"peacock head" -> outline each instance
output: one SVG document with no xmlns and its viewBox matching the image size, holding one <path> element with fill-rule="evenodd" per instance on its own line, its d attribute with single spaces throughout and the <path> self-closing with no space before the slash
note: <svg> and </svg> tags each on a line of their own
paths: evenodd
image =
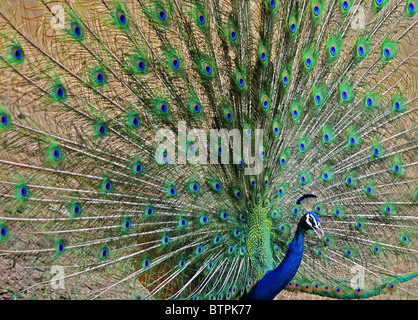
<svg viewBox="0 0 418 320">
<path fill-rule="evenodd" d="M 299 225 L 302 229 L 303 230 L 313 230 L 318 237 L 321 238 L 325 235 L 321 227 L 320 221 L 318 216 L 315 212 L 309 211 L 307 213 L 303 215 L 299 223 Z"/>
</svg>

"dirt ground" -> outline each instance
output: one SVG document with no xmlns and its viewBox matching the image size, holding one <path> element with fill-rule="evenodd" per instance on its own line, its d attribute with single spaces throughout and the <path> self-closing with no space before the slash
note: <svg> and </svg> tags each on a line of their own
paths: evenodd
<svg viewBox="0 0 418 320">
<path fill-rule="evenodd" d="M 0 300 L 29 299 L 32 297 L 23 295 L 18 297 L 12 289 L 12 286 L 20 286 L 14 290 L 19 290 L 26 287 L 35 280 L 40 281 L 45 280 L 45 275 L 43 271 L 27 267 L 30 259 L 26 258 L 21 258 L 14 260 L 10 258 L 0 256 Z M 280 294 L 276 296 L 275 300 L 336 300 L 331 298 L 300 292 L 292 292 L 284 289 Z M 392 294 L 385 294 L 380 296 L 369 298 L 375 300 L 390 300 L 403 298 L 398 295 Z M 44 296 L 40 295 L 36 299 L 43 299 L 51 297 L 48 292 L 44 292 Z M 53 296 L 54 299 L 67 299 L 67 298 L 58 294 Z M 92 288 L 87 287 L 83 289 L 92 291 Z"/>
<path fill-rule="evenodd" d="M 0 300 L 12 300 L 16 298 L 11 287 L 17 284 L 21 285 L 19 289 L 23 288 L 25 283 L 29 283 L 33 279 L 42 277 L 42 272 L 25 267 L 25 259 L 23 258 L 15 260 L 9 258 L 1 257 L 0 260 Z M 286 300 L 290 299 L 295 300 L 316 300 L 331 299 L 323 297 L 299 292 L 282 291 L 274 300 Z M 59 298 L 64 299 L 64 297 L 56 297 Z"/>
</svg>

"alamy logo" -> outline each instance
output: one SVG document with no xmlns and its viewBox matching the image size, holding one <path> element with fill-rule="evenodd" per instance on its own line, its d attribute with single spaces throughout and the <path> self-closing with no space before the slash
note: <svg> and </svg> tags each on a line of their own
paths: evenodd
<svg viewBox="0 0 418 320">
<path fill-rule="evenodd" d="M 194 165 L 199 164 L 203 165 L 210 164 L 229 164 L 232 156 L 232 163 L 244 168 L 244 175 L 257 175 L 262 172 L 263 164 L 263 159 L 265 155 L 263 144 L 263 129 L 247 129 L 242 131 L 238 129 L 213 129 L 209 130 L 209 141 L 205 129 L 194 129 L 187 131 L 186 122 L 178 122 L 177 140 L 176 133 L 168 129 L 161 129 L 156 133 L 155 140 L 158 144 L 155 154 L 155 159 L 160 165 L 169 164 L 184 164 L 189 163 Z M 254 141 L 255 150 L 252 153 L 252 145 Z M 232 155 L 229 147 L 232 146 Z"/>
<path fill-rule="evenodd" d="M 56 290 L 65 289 L 65 278 L 64 280 L 65 274 L 64 268 L 63 266 L 55 265 L 53 266 L 52 266 L 50 271 L 54 276 L 51 278 L 50 283 L 52 289 Z"/>
<path fill-rule="evenodd" d="M 354 14 L 352 18 L 351 27 L 352 29 L 356 30 L 360 30 L 365 29 L 365 11 L 363 6 L 359 5 L 353 5 L 350 11 L 354 12 Z"/>
<path fill-rule="evenodd" d="M 58 30 L 66 28 L 65 27 L 65 12 L 64 8 L 60 5 L 55 5 L 51 7 L 51 11 L 53 15 L 53 16 L 51 19 L 51 27 Z"/>
<path fill-rule="evenodd" d="M 357 265 L 353 265 L 355 266 L 351 267 L 351 272 L 354 276 L 351 278 L 350 283 L 352 288 L 355 289 L 360 288 L 364 288 L 365 276 L 365 269 L 361 266 Z"/>
</svg>

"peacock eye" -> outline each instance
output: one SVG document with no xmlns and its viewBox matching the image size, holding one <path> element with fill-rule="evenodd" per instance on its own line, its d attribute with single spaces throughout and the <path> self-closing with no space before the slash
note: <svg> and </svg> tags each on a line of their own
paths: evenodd
<svg viewBox="0 0 418 320">
<path fill-rule="evenodd" d="M 100 259 L 106 259 L 108 257 L 109 251 L 107 248 L 108 247 L 103 247 L 100 251 L 99 255 Z"/>
<path fill-rule="evenodd" d="M 74 216 L 75 217 L 80 215 L 81 213 L 81 209 L 82 211 L 80 204 L 76 203 L 75 203 L 71 206 L 70 210 L 70 214 Z"/>
<path fill-rule="evenodd" d="M 316 2 L 315 3 L 313 7 L 313 12 L 315 16 L 318 16 L 320 12 L 320 5 L 318 1 Z"/>
<path fill-rule="evenodd" d="M 171 56 L 170 59 L 171 66 L 175 69 L 179 69 L 180 65 L 180 63 L 177 57 L 173 56 Z"/>
<path fill-rule="evenodd" d="M 277 123 L 275 123 L 273 127 L 273 131 L 275 135 L 278 135 L 279 131 L 279 127 Z"/>
<path fill-rule="evenodd" d="M 231 121 L 232 119 L 232 113 L 228 110 L 225 111 L 225 116 L 228 121 Z"/>
<path fill-rule="evenodd" d="M 384 54 L 387 58 L 390 57 L 391 53 L 391 49 L 389 47 L 385 47 L 384 50 Z"/>
<path fill-rule="evenodd" d="M 21 50 L 17 48 L 14 48 L 13 51 L 14 56 L 18 61 L 21 57 Z"/>
<path fill-rule="evenodd" d="M 197 12 L 198 20 L 198 21 L 200 25 L 204 25 L 206 20 L 205 17 L 201 11 L 199 11 Z"/>
<path fill-rule="evenodd" d="M 3 114 L 0 117 L 0 121 L 2 126 L 7 126 L 9 122 L 7 115 Z"/>
<path fill-rule="evenodd" d="M 59 240 L 56 244 L 55 249 L 57 254 L 62 254 L 65 249 L 65 245 L 63 241 Z"/>
<path fill-rule="evenodd" d="M 137 58 L 135 64 L 136 66 L 139 71 L 144 71 L 146 66 L 145 63 L 145 61 L 143 59 L 139 58 Z"/>
<path fill-rule="evenodd" d="M 237 199 L 241 199 L 242 195 L 240 191 L 239 190 L 235 190 L 234 194 Z"/>
<path fill-rule="evenodd" d="M 106 131 L 106 126 L 104 124 L 100 123 L 96 125 L 96 129 L 97 133 L 101 136 L 105 134 L 107 130 Z"/>
<path fill-rule="evenodd" d="M 299 150 L 302 152 L 306 151 L 306 145 L 305 141 L 301 141 L 299 145 Z"/>
<path fill-rule="evenodd" d="M 322 95 L 319 91 L 315 96 L 315 103 L 319 105 L 320 103 L 321 105 L 322 99 Z"/>
<path fill-rule="evenodd" d="M 230 38 L 233 42 L 237 40 L 238 35 L 237 32 L 235 28 L 231 26 L 229 29 L 229 34 Z"/>
<path fill-rule="evenodd" d="M 365 54 L 365 46 L 364 44 L 360 44 L 358 47 L 358 53 L 361 57 L 362 56 Z"/>
<path fill-rule="evenodd" d="M 130 221 L 128 220 L 126 220 L 124 225 L 126 229 L 127 227 L 127 230 L 130 226 Z"/>
<path fill-rule="evenodd" d="M 161 242 L 163 245 L 168 244 L 170 240 L 168 236 L 163 236 L 161 240 Z"/>
<path fill-rule="evenodd" d="M 212 73 L 212 67 L 207 63 L 205 63 L 204 66 L 205 73 L 208 75 L 211 75 Z"/>
<path fill-rule="evenodd" d="M 295 33 L 297 29 L 297 24 L 295 23 L 297 23 L 295 18 L 292 18 L 290 21 L 289 25 L 291 33 Z"/>
<path fill-rule="evenodd" d="M 23 51 L 20 47 L 14 46 L 13 46 L 11 50 L 11 53 L 13 58 L 15 62 L 22 62 L 23 60 L 24 55 Z"/>
<path fill-rule="evenodd" d="M 262 106 L 266 111 L 269 107 L 269 100 L 268 96 L 264 95 L 261 101 L 262 102 Z"/>
<path fill-rule="evenodd" d="M 195 102 L 193 102 L 192 105 L 193 111 L 197 114 L 199 114 L 201 110 L 201 108 L 199 104 Z"/>
<path fill-rule="evenodd" d="M 367 104 L 368 106 L 372 106 L 373 105 L 373 101 L 372 98 L 368 97 L 370 98 L 367 98 Z"/>
<path fill-rule="evenodd" d="M 61 86 L 63 85 L 56 85 L 53 90 L 53 94 L 57 100 L 62 100 L 65 96 L 65 91 L 63 87 Z"/>
<path fill-rule="evenodd" d="M 74 36 L 76 37 L 80 37 L 82 32 L 81 29 L 81 28 L 78 24 L 74 23 L 71 25 L 71 29 L 72 31 Z"/>
<path fill-rule="evenodd" d="M 125 25 L 127 21 L 127 19 L 125 13 L 122 11 L 118 11 L 117 14 L 118 20 L 121 25 Z"/>
<path fill-rule="evenodd" d="M 150 264 L 152 262 L 148 259 L 144 259 L 142 263 L 142 267 L 145 268 L 147 268 Z"/>
<path fill-rule="evenodd" d="M 337 55 L 336 54 L 336 47 L 334 43 L 330 48 L 330 54 L 333 56 Z"/>
<path fill-rule="evenodd" d="M 265 62 L 267 58 L 267 55 L 265 47 L 261 47 L 260 52 L 259 50 L 259 55 L 261 62 Z"/>
<path fill-rule="evenodd" d="M 245 81 L 242 75 L 242 74 L 239 73 L 237 76 L 237 81 L 240 88 L 243 88 L 245 85 Z"/>
<path fill-rule="evenodd" d="M 55 160 L 59 160 L 61 157 L 61 153 L 59 149 L 57 148 L 52 148 L 50 151 L 50 156 Z"/>
<path fill-rule="evenodd" d="M 293 107 L 292 114 L 294 119 L 296 120 L 298 118 L 299 114 L 299 109 L 297 105 Z"/>
<path fill-rule="evenodd" d="M 292 32 L 295 32 L 296 27 L 294 23 L 292 23 L 290 27 Z"/>
<path fill-rule="evenodd" d="M 104 76 L 102 72 L 100 71 L 96 71 L 94 75 L 94 76 L 97 81 L 97 82 L 102 83 L 104 79 Z"/>
<path fill-rule="evenodd" d="M 142 171 L 142 166 L 140 162 L 138 161 L 136 161 L 133 165 L 133 169 L 135 174 L 141 173 Z"/>
<path fill-rule="evenodd" d="M 134 115 L 132 115 L 129 120 L 132 127 L 138 127 L 140 123 L 138 116 Z"/>
<path fill-rule="evenodd" d="M 158 8 L 157 9 L 157 13 L 158 17 L 161 21 L 165 21 L 166 19 L 166 13 L 164 9 L 160 7 Z"/>
<path fill-rule="evenodd" d="M 162 114 L 167 114 L 169 109 L 167 103 L 164 101 L 159 101 L 156 106 L 158 111 Z"/>
<path fill-rule="evenodd" d="M 416 1 L 411 1 L 408 5 L 408 10 L 410 14 L 414 15 L 416 12 Z"/>
<path fill-rule="evenodd" d="M 345 11 L 347 10 L 349 5 L 347 1 L 345 0 L 342 2 L 342 6 Z"/>
<path fill-rule="evenodd" d="M 105 181 L 103 185 L 104 190 L 106 191 L 110 191 L 112 187 L 112 185 L 110 181 Z"/>
</svg>

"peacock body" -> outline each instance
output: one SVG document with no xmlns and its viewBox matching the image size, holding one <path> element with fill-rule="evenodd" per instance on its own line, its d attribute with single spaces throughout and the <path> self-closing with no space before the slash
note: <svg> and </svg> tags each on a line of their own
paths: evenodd
<svg viewBox="0 0 418 320">
<path fill-rule="evenodd" d="M 393 293 L 397 297 L 417 297 L 417 146 L 417 0 L 297 0 L 293 1 L 183 0 L 93 0 L 0 2 L 0 251 L 3 261 L 12 259 L 31 276 L 6 278 L 1 286 L 16 298 L 129 299 L 273 299 L 282 289 L 350 300 Z"/>
</svg>

